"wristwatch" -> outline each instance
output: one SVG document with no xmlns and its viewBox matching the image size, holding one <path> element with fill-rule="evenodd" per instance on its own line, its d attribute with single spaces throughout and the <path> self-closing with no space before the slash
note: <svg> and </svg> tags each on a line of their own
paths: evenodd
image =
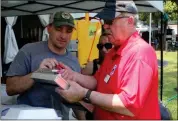
<svg viewBox="0 0 178 121">
<path fill-rule="evenodd" d="M 90 96 L 92 91 L 90 90 L 88 90 L 84 98 L 84 101 L 87 103 L 91 103 Z"/>
</svg>

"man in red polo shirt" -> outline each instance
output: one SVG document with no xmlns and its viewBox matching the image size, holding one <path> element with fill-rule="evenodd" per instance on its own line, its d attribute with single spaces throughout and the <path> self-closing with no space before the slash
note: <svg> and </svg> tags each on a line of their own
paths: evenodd
<svg viewBox="0 0 178 121">
<path fill-rule="evenodd" d="M 157 60 L 156 55 L 154 49 L 141 38 L 136 30 L 137 13 L 137 9 L 134 2 L 128 1 L 117 1 L 106 3 L 105 9 L 100 13 L 97 16 L 103 19 L 107 22 L 105 26 L 110 32 L 109 36 L 110 40 L 115 46 L 106 56 L 104 61 L 100 68 L 94 77 L 90 76 L 83 75 L 72 71 L 67 66 L 62 72 L 62 77 L 68 80 L 71 86 L 68 90 L 63 90 L 57 89 L 56 91 L 60 94 L 67 100 L 70 102 L 75 102 L 80 101 L 84 99 L 90 102 L 95 105 L 94 114 L 94 119 L 98 120 L 107 119 L 111 120 L 122 119 L 160 119 L 160 113 L 158 101 L 158 73 Z"/>
</svg>

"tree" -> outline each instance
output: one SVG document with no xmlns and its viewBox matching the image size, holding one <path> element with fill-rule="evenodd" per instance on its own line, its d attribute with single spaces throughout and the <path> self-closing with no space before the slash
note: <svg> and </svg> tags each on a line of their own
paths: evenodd
<svg viewBox="0 0 178 121">
<path fill-rule="evenodd" d="M 169 18 L 169 21 L 176 21 L 178 19 L 176 13 L 177 15 L 178 5 L 177 6 L 176 1 L 165 1 L 164 4 L 164 12 L 168 14 Z M 149 23 L 149 13 L 139 13 L 139 19 L 147 23 L 148 25 Z M 160 23 L 160 13 L 158 12 L 156 12 L 152 14 L 152 17 L 153 23 L 158 24 L 159 21 Z"/>
<path fill-rule="evenodd" d="M 152 13 L 152 23 L 156 24 L 157 26 L 160 21 L 160 15 L 161 17 L 160 12 L 154 12 L 156 13 Z M 150 13 L 139 13 L 139 18 L 140 20 L 146 22 L 144 23 L 149 24 L 149 17 Z"/>
<path fill-rule="evenodd" d="M 169 19 L 168 20 L 164 20 L 164 27 L 163 25 L 164 33 L 163 39 L 165 50 L 167 51 L 168 46 L 166 40 L 167 31 L 168 21 L 176 21 L 178 18 L 177 14 L 178 16 L 178 7 L 175 1 L 165 1 L 164 4 L 164 9 L 165 13 L 167 13 Z"/>
<path fill-rule="evenodd" d="M 169 17 L 169 20 L 173 21 L 178 19 L 177 17 L 177 13 L 178 7 L 176 3 L 171 1 L 168 1 L 164 2 L 164 9 L 165 13 L 167 13 Z"/>
<path fill-rule="evenodd" d="M 163 23 L 163 34 L 164 32 L 163 39 L 163 48 L 167 50 L 166 39 L 166 37 L 167 29 L 166 29 L 168 25 L 168 21 L 177 21 L 178 19 L 178 4 L 177 6 L 178 2 L 175 0 L 171 0 L 173 1 L 168 0 L 170 1 L 164 1 L 164 13 L 165 13 L 164 17 L 165 19 L 166 18 L 165 16 L 168 15 L 168 20 L 166 20 L 164 19 Z M 158 25 L 159 23 L 159 26 L 161 21 L 160 16 L 161 16 L 160 12 L 156 12 L 158 13 L 153 13 L 152 16 L 153 23 Z M 149 24 L 149 13 L 140 13 L 139 16 L 140 20 L 145 21 L 146 24 Z"/>
</svg>

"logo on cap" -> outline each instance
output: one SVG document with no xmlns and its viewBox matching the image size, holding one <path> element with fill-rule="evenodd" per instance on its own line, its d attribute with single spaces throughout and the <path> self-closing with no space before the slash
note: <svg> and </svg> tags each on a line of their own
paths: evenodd
<svg viewBox="0 0 178 121">
<path fill-rule="evenodd" d="M 68 13 L 62 13 L 62 15 L 61 16 L 65 19 L 69 19 L 70 18 L 70 14 Z"/>
</svg>

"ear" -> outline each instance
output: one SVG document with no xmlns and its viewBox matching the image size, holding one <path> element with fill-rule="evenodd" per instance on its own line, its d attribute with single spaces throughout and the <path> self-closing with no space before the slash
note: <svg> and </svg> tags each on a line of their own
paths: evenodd
<svg viewBox="0 0 178 121">
<path fill-rule="evenodd" d="M 50 32 L 52 28 L 52 24 L 51 26 L 50 24 L 46 26 L 47 28 L 48 33 L 50 33 Z"/>
<path fill-rule="evenodd" d="M 128 24 L 130 25 L 134 25 L 134 17 L 132 16 L 131 15 L 128 19 Z"/>
</svg>

